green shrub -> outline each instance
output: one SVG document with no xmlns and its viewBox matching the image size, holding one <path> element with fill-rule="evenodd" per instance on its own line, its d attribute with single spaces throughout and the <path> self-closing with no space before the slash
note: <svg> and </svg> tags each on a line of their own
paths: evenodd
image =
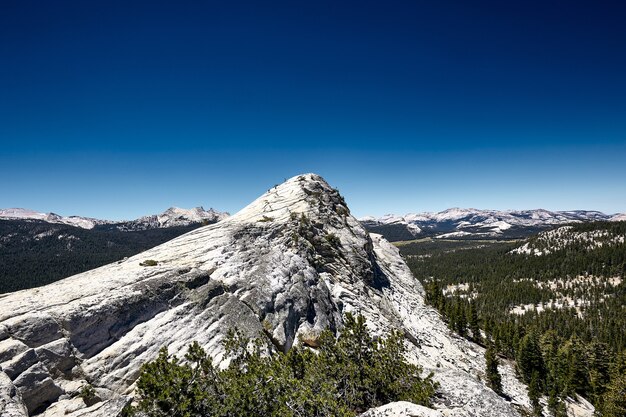
<svg viewBox="0 0 626 417">
<path fill-rule="evenodd" d="M 154 266 L 158 265 L 158 262 L 155 260 L 149 259 L 140 263 L 140 266 Z"/>
<path fill-rule="evenodd" d="M 90 406 L 94 404 L 98 401 L 95 390 L 92 385 L 88 384 L 87 384 L 83 386 L 82 387 L 78 395 L 79 398 L 82 398 L 86 405 Z"/>
<path fill-rule="evenodd" d="M 331 246 L 336 247 L 336 248 L 341 246 L 341 242 L 339 237 L 336 235 L 332 233 L 328 233 L 325 237 Z"/>
<path fill-rule="evenodd" d="M 286 353 L 278 352 L 271 355 L 264 354 L 273 348 L 265 338 L 249 339 L 236 331 L 230 332 L 224 344 L 230 363 L 226 369 L 220 370 L 214 366 L 205 351 L 195 342 L 190 346 L 184 362 L 168 354 L 167 349 L 162 348 L 157 359 L 144 365 L 137 384 L 137 405 L 126 409 L 127 416 L 136 413 L 150 417 L 172 416 L 191 417 L 243 417 L 268 416 L 347 417 L 390 401 L 405 400 L 428 406 L 436 386 L 431 375 L 424 379 L 420 377 L 421 368 L 406 362 L 404 336 L 396 330 L 385 338 L 374 338 L 369 333 L 362 316 L 347 315 L 345 328 L 337 338 L 328 330 L 320 336 L 320 347 L 317 353 L 308 348 L 294 347 Z"/>
</svg>

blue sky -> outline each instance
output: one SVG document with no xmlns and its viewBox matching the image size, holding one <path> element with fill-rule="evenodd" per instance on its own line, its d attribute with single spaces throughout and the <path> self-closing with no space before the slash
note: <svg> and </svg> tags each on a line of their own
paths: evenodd
<svg viewBox="0 0 626 417">
<path fill-rule="evenodd" d="M 611 213 L 626 211 L 626 28 L 623 24 L 626 7 L 615 2 L 449 2 L 235 2 L 51 2 L 3 1 L 0 10 L 0 207 L 25 207 L 43 211 L 120 219 L 161 211 L 170 206 L 205 206 L 234 212 L 283 179 L 305 172 L 318 172 L 344 194 L 355 215 L 441 210 L 453 206 L 504 209 L 596 209 Z"/>
</svg>

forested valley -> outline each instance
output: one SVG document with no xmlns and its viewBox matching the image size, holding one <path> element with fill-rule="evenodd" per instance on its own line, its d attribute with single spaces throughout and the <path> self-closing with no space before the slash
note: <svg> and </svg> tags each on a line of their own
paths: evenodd
<svg viewBox="0 0 626 417">
<path fill-rule="evenodd" d="M 623 280 L 626 272 L 626 222 L 597 222 L 563 227 L 519 242 L 422 240 L 401 245 L 400 250 L 412 271 L 425 287 L 427 302 L 438 309 L 455 332 L 487 347 L 488 375 L 493 389 L 500 389 L 496 365 L 499 358 L 515 360 L 520 378 L 527 384 L 536 415 L 540 415 L 542 397 L 553 416 L 565 416 L 564 399 L 578 394 L 591 401 L 601 416 L 625 416 L 626 411 L 626 288 Z"/>
</svg>

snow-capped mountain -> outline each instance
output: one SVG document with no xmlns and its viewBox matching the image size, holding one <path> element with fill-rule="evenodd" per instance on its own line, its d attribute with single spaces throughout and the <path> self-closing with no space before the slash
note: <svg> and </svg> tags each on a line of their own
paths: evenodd
<svg viewBox="0 0 626 417">
<path fill-rule="evenodd" d="M 413 213 L 401 216 L 391 214 L 376 218 L 370 216 L 359 219 L 368 230 L 381 233 L 391 240 L 402 240 L 425 236 L 431 236 L 443 238 L 472 237 L 479 238 L 501 238 L 524 237 L 542 230 L 563 224 L 603 220 L 609 220 L 612 216 L 596 211 L 550 211 L 542 209 L 530 210 L 516 210 L 506 211 L 453 208 L 438 212 Z"/>
<path fill-rule="evenodd" d="M 53 213 L 42 213 L 27 209 L 19 208 L 11 208 L 7 209 L 0 209 L 0 219 L 11 220 L 11 219 L 28 220 L 41 220 L 49 223 L 64 224 L 83 228 L 84 229 L 91 229 L 98 225 L 112 223 L 111 221 L 103 220 L 92 218 L 77 216 L 70 216 L 66 217 Z"/>
<path fill-rule="evenodd" d="M 149 229 L 179 226 L 187 226 L 191 224 L 207 222 L 213 223 L 227 217 L 229 213 L 219 212 L 211 208 L 207 211 L 202 207 L 198 207 L 190 209 L 185 209 L 176 207 L 172 207 L 160 214 L 143 216 L 135 220 L 127 221 L 119 221 L 103 220 L 78 216 L 70 216 L 66 217 L 53 213 L 42 213 L 27 209 L 18 208 L 0 209 L 0 219 L 9 220 L 39 220 L 54 224 L 65 224 L 86 229 L 92 229 L 97 226 L 102 225 L 111 225 L 117 229 L 123 231 L 145 230 Z"/>
<path fill-rule="evenodd" d="M 264 333 L 277 348 L 284 350 L 299 342 L 314 347 L 321 330 L 341 331 L 344 312 L 358 312 L 364 315 L 372 332 L 379 335 L 397 327 L 406 334 L 410 360 L 420 363 L 425 372 L 432 372 L 440 385 L 433 405 L 445 416 L 519 416 L 530 407 L 525 386 L 517 380 L 512 366 L 504 360 L 500 366 L 506 398 L 495 394 L 486 384 L 483 348 L 453 334 L 436 311 L 425 305 L 423 288 L 415 279 L 395 248 L 379 235 L 370 235 L 351 214 L 342 197 L 319 176 L 311 174 L 297 176 L 270 190 L 236 214 L 217 223 L 200 228 L 133 257 L 74 276 L 40 288 L 2 295 L 0 306 L 0 415 L 14 417 L 37 413 L 43 417 L 117 416 L 129 399 L 141 365 L 154 358 L 162 345 L 182 356 L 191 341 L 198 341 L 219 364 L 225 354 L 221 342 L 233 326 L 253 337 Z M 95 388 L 94 403 L 87 404 L 78 394 L 87 383 Z"/>
<path fill-rule="evenodd" d="M 162 213 L 155 215 L 144 216 L 132 221 L 120 222 L 115 224 L 115 227 L 122 231 L 139 230 L 144 230 L 158 228 L 163 228 L 179 226 L 186 226 L 197 223 L 214 223 L 228 217 L 229 213 L 219 212 L 211 208 L 207 211 L 202 207 L 198 207 L 190 209 L 186 209 L 175 207 L 171 207 Z"/>
<path fill-rule="evenodd" d="M 610 220 L 611 221 L 626 221 L 626 213 L 620 213 L 622 214 L 617 214 L 611 217 Z"/>
</svg>

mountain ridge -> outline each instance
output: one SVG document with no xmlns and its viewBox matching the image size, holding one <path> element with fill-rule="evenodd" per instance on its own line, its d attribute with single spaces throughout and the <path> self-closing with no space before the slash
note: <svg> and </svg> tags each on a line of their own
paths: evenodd
<svg viewBox="0 0 626 417">
<path fill-rule="evenodd" d="M 43 213 L 28 209 L 20 208 L 14 208 L 0 209 L 0 219 L 7 220 L 38 220 L 53 224 L 62 224 L 89 229 L 99 226 L 115 227 L 122 231 L 139 230 L 178 226 L 187 226 L 194 223 L 201 223 L 204 221 L 210 221 L 212 222 L 221 220 L 229 215 L 227 212 L 219 212 L 210 207 L 207 211 L 201 206 L 189 209 L 185 209 L 173 206 L 163 212 L 158 214 L 146 215 L 133 220 L 111 220 L 99 219 L 74 215 L 70 216 L 62 216 L 55 213 Z"/>
<path fill-rule="evenodd" d="M 410 213 L 403 216 L 390 214 L 378 218 L 369 216 L 359 218 L 368 230 L 383 234 L 390 240 L 409 240 L 422 237 L 451 238 L 522 238 L 549 228 L 572 223 L 612 220 L 618 220 L 626 215 L 608 215 L 599 211 L 587 210 L 552 211 L 543 209 L 523 210 L 502 210 L 450 208 L 439 212 Z"/>
</svg>

